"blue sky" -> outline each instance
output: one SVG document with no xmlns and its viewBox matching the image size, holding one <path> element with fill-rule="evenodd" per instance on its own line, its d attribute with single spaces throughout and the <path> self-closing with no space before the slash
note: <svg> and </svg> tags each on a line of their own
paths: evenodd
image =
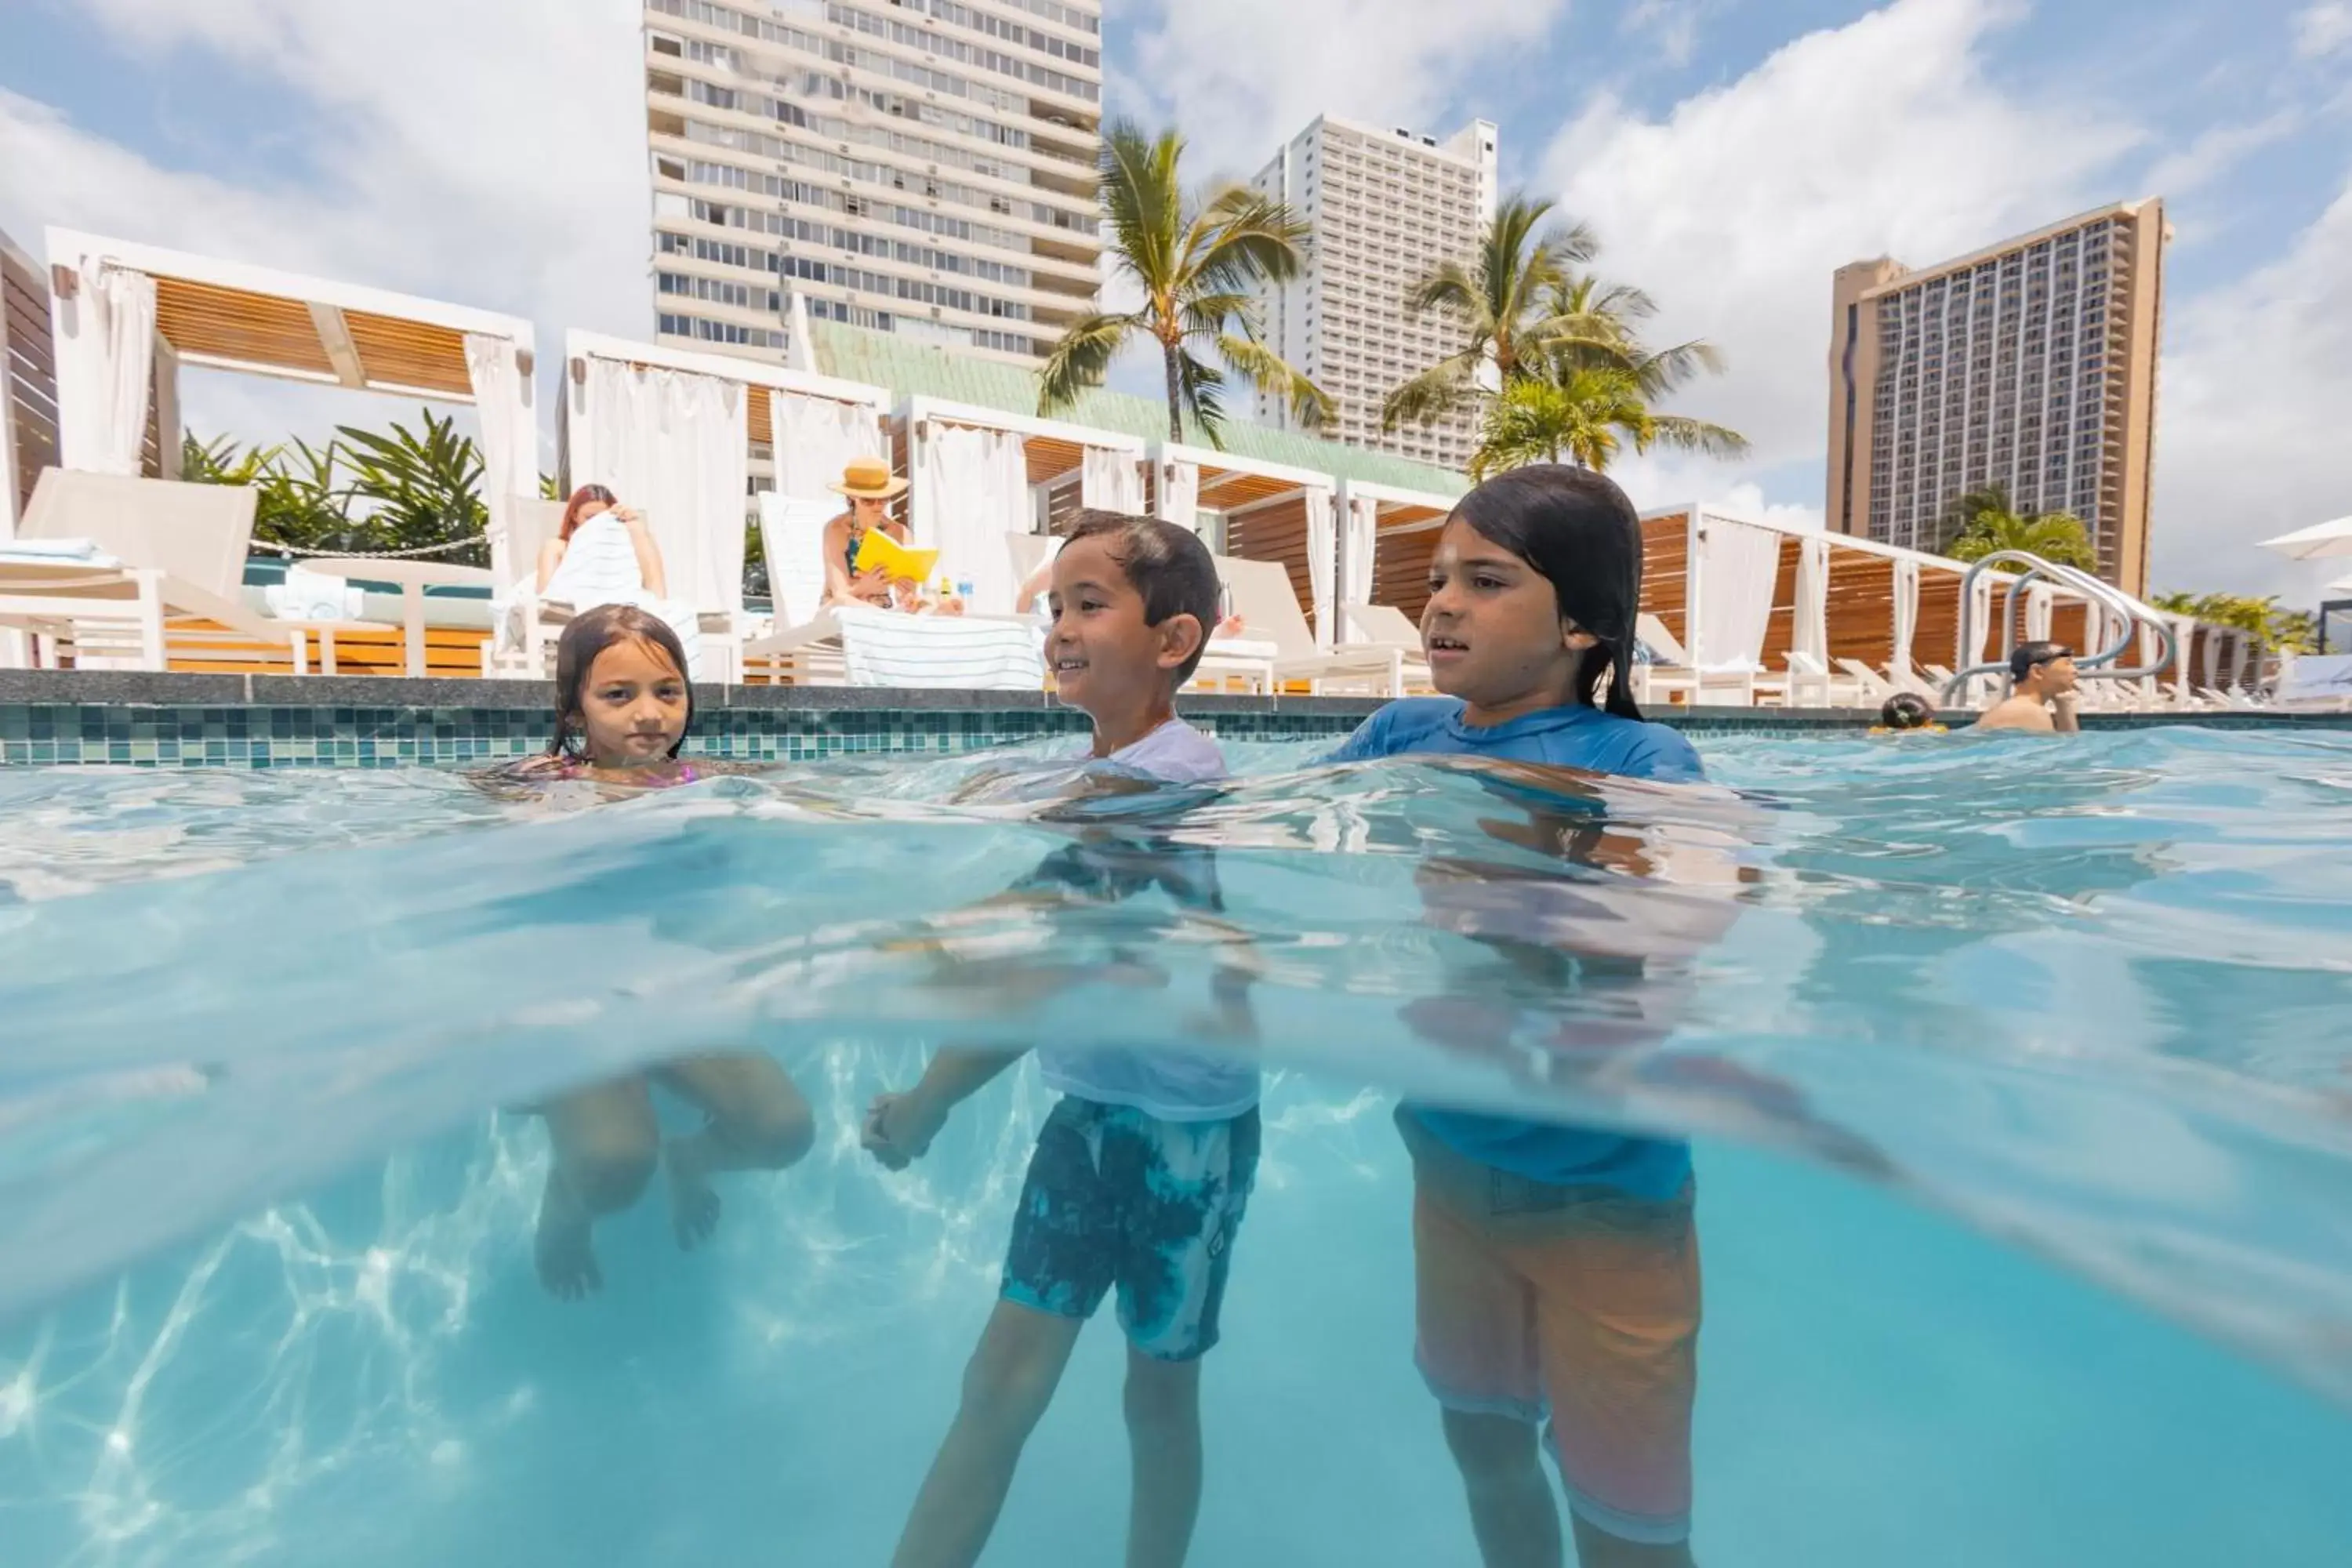
<svg viewBox="0 0 2352 1568">
<path fill-rule="evenodd" d="M 1870 254 L 1927 263 L 2104 202 L 2161 194 L 2179 233 L 2169 260 L 2156 500 L 2156 586 L 2279 591 L 2299 603 L 2347 570 L 2279 563 L 2249 542 L 2352 508 L 2352 1 L 2055 0 L 1108 0 L 1107 108 L 1187 131 L 1200 174 L 1246 174 L 1318 110 L 1444 132 L 1473 115 L 1500 123 L 1506 177 L 1601 228 L 1604 270 L 1643 284 L 1663 301 L 1662 331 L 1714 338 L 1730 353 L 1730 374 L 1685 395 L 1681 406 L 1746 430 L 1757 451 L 1742 465 L 1634 460 L 1620 475 L 1643 505 L 1701 498 L 1801 514 L 1821 507 L 1830 270 Z M 650 327 L 635 0 L 8 0 L 0 17 L 0 226 L 35 250 L 47 222 L 318 271 L 530 314 L 550 339 L 569 325 L 643 336 Z M 193 422 L 261 437 L 380 415 L 355 398 L 210 376 L 187 390 Z"/>
</svg>

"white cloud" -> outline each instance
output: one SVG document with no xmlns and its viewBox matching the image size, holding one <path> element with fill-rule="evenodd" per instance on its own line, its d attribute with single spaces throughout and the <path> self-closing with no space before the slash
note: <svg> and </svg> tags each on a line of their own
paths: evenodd
<svg viewBox="0 0 2352 1568">
<path fill-rule="evenodd" d="M 1756 447 L 1745 468 L 1717 470 L 1717 488 L 1799 461 L 1819 462 L 1826 440 L 1829 299 L 1834 268 L 1881 253 L 1928 264 L 2031 228 L 2118 195 L 2099 179 L 2141 138 L 2134 128 L 2054 92 L 2045 100 L 2008 86 L 1985 60 L 1987 41 L 2016 12 L 1994 0 L 1901 0 L 1851 24 L 1795 39 L 1740 79 L 1687 99 L 1654 121 L 1604 97 L 1557 137 L 1546 159 L 1546 189 L 1559 192 L 1564 214 L 1595 223 L 1603 239 L 1602 271 L 1641 283 L 1662 301 L 1661 335 L 1709 337 L 1727 352 L 1731 374 L 1688 389 L 1676 409 L 1733 426 Z"/>
<path fill-rule="evenodd" d="M 301 127 L 318 178 L 299 184 L 170 170 L 77 126 L 51 108 L 0 91 L 0 223 L 37 253 L 42 227 L 51 223 L 530 315 L 547 344 L 570 325 L 646 336 L 652 316 L 638 6 L 631 0 L 510 0 L 490 6 L 457 0 L 407 0 L 400 5 L 314 5 L 303 0 L 221 0 L 196 7 L 170 0 L 89 0 L 86 9 L 126 52 L 211 51 L 278 80 L 316 105 L 315 121 Z M 373 415 L 351 395 L 259 391 L 247 382 L 205 376 L 188 387 L 192 421 L 259 437 L 285 431 L 241 427 L 243 419 L 281 416 L 300 432 Z M 551 377 L 562 356 L 541 353 Z"/>
<path fill-rule="evenodd" d="M 1630 34 L 1647 34 L 1654 42 L 1661 57 L 1667 65 L 1678 68 L 1688 64 L 1696 49 L 1702 0 L 1635 0 L 1621 23 L 1621 30 Z"/>
<path fill-rule="evenodd" d="M 2247 156 L 2292 134 L 2300 123 L 2300 116 L 2293 110 L 2282 110 L 2260 121 L 2237 125 L 2215 125 L 2201 132 L 2188 146 L 2158 161 L 2142 180 L 2143 189 L 2171 200 L 2201 189 L 2239 165 Z"/>
<path fill-rule="evenodd" d="M 1136 21 L 1136 76 L 1113 82 L 1114 96 L 1182 126 L 1192 140 L 1198 174 L 1250 175 L 1318 113 L 1444 134 L 1456 127 L 1427 124 L 1476 72 L 1507 63 L 1541 40 L 1569 9 L 1565 0 L 1161 0 L 1153 17 Z"/>
<path fill-rule="evenodd" d="M 2291 603 L 2309 603 L 2320 584 L 2352 570 L 2352 561 L 2293 563 L 2252 546 L 2263 538 L 2352 512 L 2352 469 L 2345 457 L 2352 416 L 2352 176 L 2343 190 L 2280 260 L 2233 284 L 2205 291 L 2172 310 L 2159 392 L 2152 526 L 2152 586 L 2164 590 L 2283 593 Z"/>
<path fill-rule="evenodd" d="M 2320 58 L 2333 54 L 2352 43 L 2352 4 L 2343 0 L 2324 0 L 2299 12 L 2293 21 L 2296 53 L 2305 58 Z"/>
</svg>

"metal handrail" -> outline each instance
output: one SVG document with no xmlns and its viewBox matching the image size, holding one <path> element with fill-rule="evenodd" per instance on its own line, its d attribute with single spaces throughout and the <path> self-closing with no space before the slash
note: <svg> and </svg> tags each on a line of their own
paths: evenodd
<svg viewBox="0 0 2352 1568">
<path fill-rule="evenodd" d="M 1979 558 L 1963 576 L 1959 597 L 1959 647 L 1963 654 L 1980 646 L 1982 632 L 1975 624 L 1975 583 L 1984 572 L 2005 564 L 2021 565 L 2025 569 L 2011 580 L 2002 600 L 2001 626 L 2015 626 L 2018 596 L 2035 580 L 2042 579 L 2080 594 L 2109 610 L 2122 626 L 2121 637 L 2110 647 L 2074 660 L 2083 679 L 2124 680 L 2151 678 L 2172 665 L 2176 646 L 2174 630 L 2166 617 L 2114 586 L 2075 567 L 2048 561 L 2025 550 L 2003 550 Z M 1995 676 L 2004 680 L 2004 692 L 2013 681 L 2006 658 L 1958 670 L 1944 689 L 1944 705 L 1953 707 L 1978 676 Z M 2132 646 L 2145 626 L 2157 631 L 2161 642 L 2155 662 L 2137 668 L 2112 667 Z"/>
</svg>

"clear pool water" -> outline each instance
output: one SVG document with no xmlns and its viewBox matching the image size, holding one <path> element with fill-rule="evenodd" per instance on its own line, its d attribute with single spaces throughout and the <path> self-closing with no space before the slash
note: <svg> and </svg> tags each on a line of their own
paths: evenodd
<svg viewBox="0 0 2352 1568">
<path fill-rule="evenodd" d="M 1706 1294 L 1696 1446 L 1698 1560 L 1768 1566 L 2342 1564 L 2352 1549 L 2352 737 L 2162 730 L 2072 742 L 1703 740 L 1726 795 L 1413 764 L 1316 773 L 1307 748 L 1233 747 L 1248 777 L 1223 794 L 1107 803 L 1050 821 L 974 776 L 988 762 L 833 763 L 586 809 L 583 797 L 504 801 L 442 773 L 0 773 L 0 1563 L 879 1564 L 954 1407 L 961 1368 L 988 1310 L 1023 1163 L 1047 1099 L 1025 1068 L 967 1103 L 929 1161 L 890 1176 L 857 1150 L 856 1114 L 939 1042 L 1188 1041 L 1224 930 L 1139 927 L 1133 911 L 973 910 L 1105 815 L 1216 851 L 1229 923 L 1251 939 L 1267 1089 L 1265 1156 L 1207 1383 L 1208 1481 L 1196 1564 L 1454 1564 L 1475 1556 L 1433 1406 L 1412 1370 L 1408 1172 L 1386 1112 L 1397 1089 L 1694 1134 Z M 681 1256 L 656 1195 L 598 1230 L 605 1290 L 586 1304 L 551 1301 L 530 1263 L 545 1136 L 517 1107 L 554 1089 L 713 1044 L 774 1053 L 817 1110 L 817 1151 L 783 1175 L 727 1177 L 716 1241 Z M 1117 1562 L 1127 1490 L 1117 1332 L 1098 1321 L 1026 1456 L 988 1563 Z M 1465 933 L 1650 955 L 1645 979 L 1571 986 Z"/>
</svg>

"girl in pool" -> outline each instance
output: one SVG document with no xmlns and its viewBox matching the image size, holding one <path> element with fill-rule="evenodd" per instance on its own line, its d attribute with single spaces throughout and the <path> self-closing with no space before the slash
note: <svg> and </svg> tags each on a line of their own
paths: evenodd
<svg viewBox="0 0 2352 1568">
<path fill-rule="evenodd" d="M 719 1218 L 719 1202 L 709 1179 L 719 1171 L 782 1170 L 805 1155 L 814 1142 L 810 1108 L 782 1068 L 764 1054 L 745 1052 L 691 1055 L 627 1077 L 555 1097 L 539 1108 L 548 1126 L 553 1157 L 541 1204 L 535 1250 L 541 1280 L 559 1299 L 579 1299 L 603 1284 L 590 1238 L 594 1219 L 634 1205 L 659 1163 L 667 1166 L 674 1226 L 680 1247 L 690 1249 L 708 1237 Z M 607 785 L 645 788 L 692 783 L 698 772 L 677 755 L 692 721 L 693 705 L 683 647 L 667 623 L 634 606 L 609 605 L 584 613 L 567 626 L 557 650 L 556 730 L 546 754 L 518 773 L 523 778 L 584 778 Z M 650 1091 L 656 1082 L 699 1110 L 707 1120 L 699 1131 L 663 1142 Z"/>
<path fill-rule="evenodd" d="M 1538 1441 L 1547 1412 L 1582 1568 L 1685 1568 L 1691 1500 L 1690 1439 L 1700 1295 L 1688 1147 L 1680 1142 L 1406 1102 L 1397 1116 L 1414 1164 L 1419 1369 L 1443 1408 L 1445 1435 L 1465 1486 L 1475 1536 L 1488 1568 L 1559 1565 L 1565 1546 Z M 1643 721 L 1628 686 L 1642 558 L 1639 518 L 1617 486 L 1588 470 L 1548 464 L 1516 469 L 1479 486 L 1457 504 L 1437 540 L 1422 631 L 1437 697 L 1394 701 L 1368 720 L 1332 761 L 1450 752 L 1662 781 L 1700 781 L 1699 759 L 1676 731 Z"/>
</svg>

